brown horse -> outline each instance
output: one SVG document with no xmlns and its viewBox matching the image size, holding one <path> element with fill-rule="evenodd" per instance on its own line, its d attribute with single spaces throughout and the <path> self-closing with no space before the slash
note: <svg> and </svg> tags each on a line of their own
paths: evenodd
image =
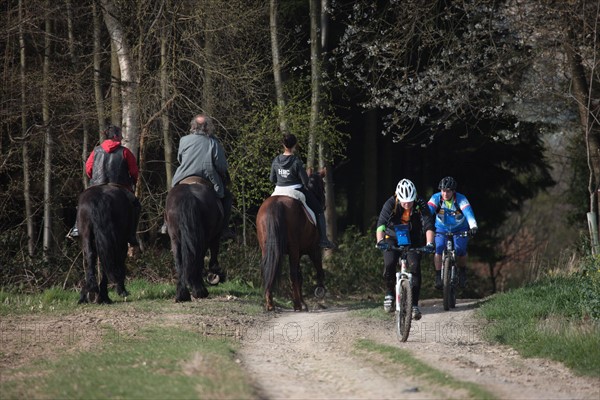
<svg viewBox="0 0 600 400">
<path fill-rule="evenodd" d="M 258 240 L 262 251 L 261 267 L 265 292 L 266 308 L 269 312 L 274 309 L 273 298 L 273 286 L 279 275 L 285 254 L 289 256 L 290 279 L 292 287 L 292 297 L 295 311 L 309 310 L 302 296 L 302 275 L 300 265 L 300 259 L 302 255 L 308 255 L 316 269 L 317 275 L 317 287 L 315 294 L 324 293 L 324 274 L 322 266 L 322 250 L 319 246 L 319 235 L 316 226 L 309 220 L 301 202 L 293 198 L 285 196 L 271 196 L 262 203 L 256 218 Z M 313 173 L 309 170 L 309 183 L 307 189 L 313 192 L 322 205 L 325 201 L 323 180 L 324 170 L 319 173 Z"/>
<path fill-rule="evenodd" d="M 176 302 L 191 301 L 190 291 L 195 298 L 204 298 L 208 296 L 208 291 L 203 281 L 205 275 L 204 260 L 205 256 L 210 249 L 209 271 L 211 271 L 211 283 L 224 282 L 225 274 L 220 268 L 218 262 L 221 235 L 223 228 L 223 210 L 221 204 L 212 186 L 209 182 L 198 177 L 188 177 L 169 191 L 166 202 L 165 217 L 171 241 L 171 247 L 177 271 L 177 281 Z"/>
</svg>

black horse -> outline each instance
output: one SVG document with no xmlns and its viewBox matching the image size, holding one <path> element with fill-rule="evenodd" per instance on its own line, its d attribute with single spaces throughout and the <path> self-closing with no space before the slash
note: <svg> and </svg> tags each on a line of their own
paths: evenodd
<svg viewBox="0 0 600 400">
<path fill-rule="evenodd" d="M 133 221 L 133 207 L 126 194 L 125 189 L 117 185 L 109 184 L 89 187 L 79 197 L 77 218 L 85 264 L 85 282 L 80 295 L 79 304 L 89 301 L 108 304 L 112 303 L 108 295 L 107 285 L 109 279 L 116 284 L 117 293 L 123 297 L 128 295 L 124 284 L 126 273 L 125 260 L 127 256 L 128 244 L 128 237 Z M 97 282 L 96 269 L 96 263 L 99 258 L 101 275 L 100 286 Z"/>
<path fill-rule="evenodd" d="M 289 256 L 290 279 L 292 287 L 292 297 L 295 311 L 309 310 L 302 296 L 302 275 L 300 265 L 300 257 L 307 253 L 316 269 L 317 286 L 316 295 L 320 296 L 324 294 L 324 274 L 322 264 L 322 250 L 319 245 L 319 236 L 317 228 L 309 219 L 300 201 L 291 197 L 275 195 L 268 198 L 264 201 L 259 209 L 256 220 L 258 240 L 262 251 L 261 267 L 265 292 L 266 308 L 269 312 L 274 309 L 273 298 L 273 287 L 279 275 L 285 255 Z M 309 170 L 309 182 L 307 189 L 313 192 L 323 206 L 325 201 L 323 180 L 324 170 L 319 173 L 313 173 Z"/>
<path fill-rule="evenodd" d="M 204 298 L 208 296 L 208 291 L 204 284 L 204 258 L 210 249 L 210 257 L 209 266 L 210 276 L 209 280 L 214 284 L 225 280 L 225 273 L 219 268 L 218 259 L 220 240 L 224 222 L 222 205 L 211 184 L 207 181 L 198 177 L 190 177 L 185 179 L 169 191 L 166 202 L 165 217 L 171 242 L 171 247 L 177 271 L 177 285 L 176 302 L 191 301 L 190 291 L 195 298 Z"/>
</svg>

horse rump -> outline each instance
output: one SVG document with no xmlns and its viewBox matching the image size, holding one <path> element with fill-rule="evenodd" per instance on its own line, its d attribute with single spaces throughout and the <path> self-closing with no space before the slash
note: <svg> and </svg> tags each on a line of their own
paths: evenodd
<svg viewBox="0 0 600 400">
<path fill-rule="evenodd" d="M 198 184 L 179 184 L 172 188 L 167 196 L 165 217 L 171 241 L 171 247 L 177 271 L 177 289 L 176 302 L 190 301 L 192 296 L 196 298 L 204 298 L 208 296 L 208 291 L 203 282 L 204 264 L 204 258 L 207 252 L 211 235 L 208 230 L 207 224 L 212 221 L 206 216 L 211 213 L 207 211 L 207 199 L 216 205 L 214 191 L 209 186 Z"/>
<path fill-rule="evenodd" d="M 82 289 L 79 303 L 87 302 L 89 296 L 90 300 L 100 303 L 111 303 L 107 290 L 108 280 L 115 282 L 118 295 L 127 296 L 128 294 L 125 288 L 127 245 L 128 233 L 131 227 L 133 209 L 131 203 L 123 189 L 113 185 L 101 185 L 88 188 L 79 197 L 77 217 L 85 263 L 85 283 Z M 98 260 L 100 264 L 100 285 L 98 285 L 96 275 L 96 264 Z"/>
</svg>

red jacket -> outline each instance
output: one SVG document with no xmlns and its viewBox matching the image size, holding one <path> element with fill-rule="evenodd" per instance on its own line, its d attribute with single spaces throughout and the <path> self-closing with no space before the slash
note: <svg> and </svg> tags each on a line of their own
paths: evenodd
<svg viewBox="0 0 600 400">
<path fill-rule="evenodd" d="M 133 183 L 137 183 L 139 172 L 136 161 L 135 157 L 131 151 L 127 148 L 123 146 L 123 156 L 127 163 L 130 176 L 131 176 L 134 182 Z M 108 153 L 112 152 L 121 146 L 121 141 L 110 139 L 108 139 L 102 142 L 101 147 Z M 92 171 L 94 163 L 94 156 L 95 152 L 93 150 L 86 161 L 86 173 L 89 179 L 92 177 Z"/>
</svg>

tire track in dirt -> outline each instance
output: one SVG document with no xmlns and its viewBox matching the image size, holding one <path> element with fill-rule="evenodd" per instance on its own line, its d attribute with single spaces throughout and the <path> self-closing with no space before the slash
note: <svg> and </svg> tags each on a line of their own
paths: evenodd
<svg viewBox="0 0 600 400">
<path fill-rule="evenodd" d="M 425 300 L 422 304 L 423 319 L 414 321 L 410 337 L 406 343 L 399 342 L 396 338 L 392 313 L 387 321 L 375 321 L 354 316 L 347 308 L 334 308 L 306 313 L 279 312 L 254 334 L 243 339 L 240 356 L 243 364 L 254 382 L 260 397 L 267 399 L 327 399 L 350 398 L 362 399 L 403 398 L 465 398 L 464 392 L 450 392 L 447 387 L 438 387 L 402 373 L 400 368 L 392 375 L 390 369 L 362 359 L 360 354 L 354 351 L 354 342 L 362 338 L 408 350 L 417 358 L 457 379 L 477 384 L 501 398 L 538 399 L 600 399 L 600 379 L 576 376 L 560 363 L 541 359 L 525 359 L 509 347 L 487 344 L 480 336 L 481 324 L 474 315 L 475 301 L 461 301 L 455 310 L 444 312 L 440 300 Z"/>
</svg>

